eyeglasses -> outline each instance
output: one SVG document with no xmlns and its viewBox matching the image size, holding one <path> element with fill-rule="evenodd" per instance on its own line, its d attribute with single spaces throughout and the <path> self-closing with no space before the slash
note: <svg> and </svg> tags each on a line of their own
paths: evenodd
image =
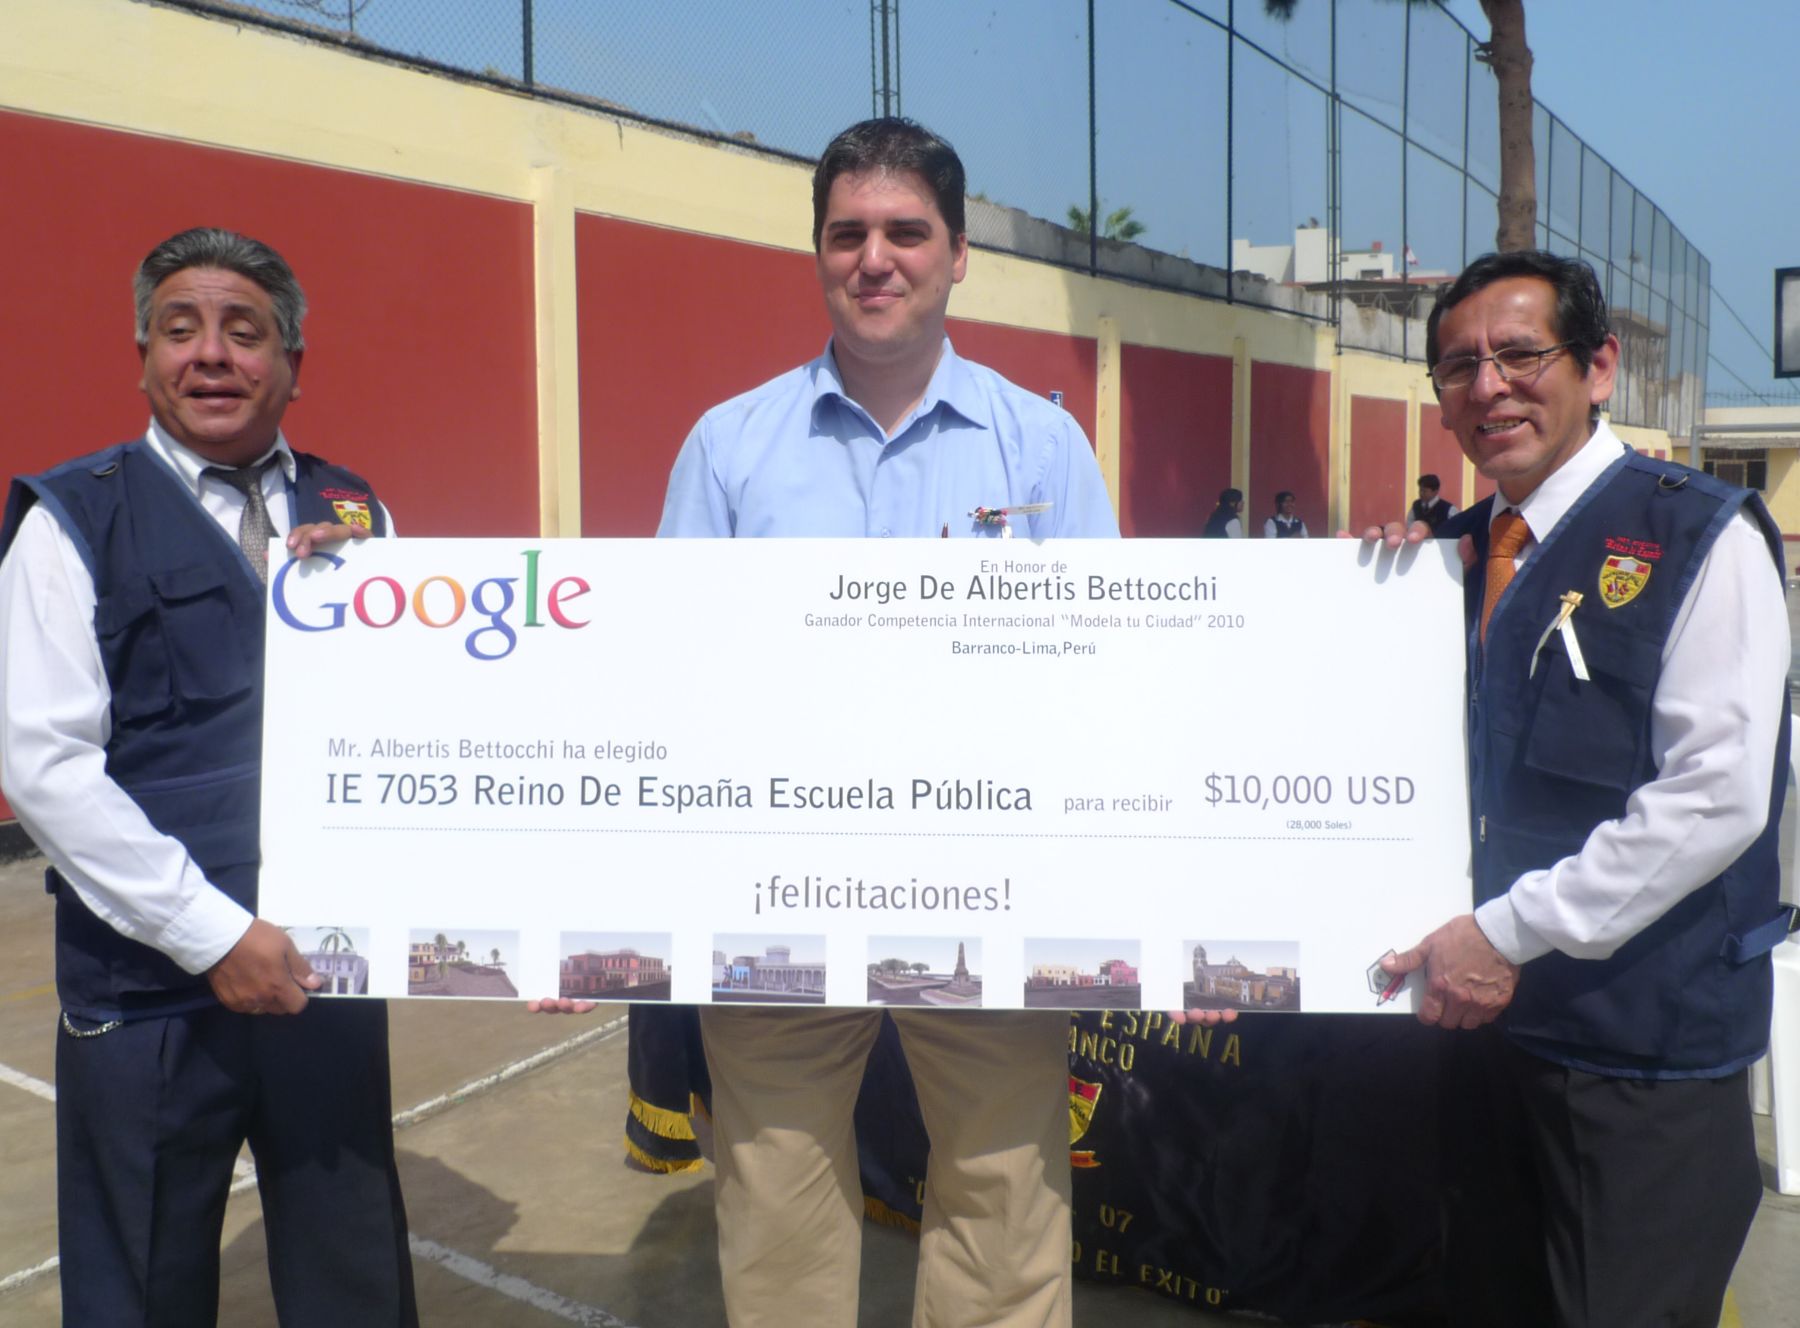
<svg viewBox="0 0 1800 1328">
<path fill-rule="evenodd" d="M 1566 342 L 1542 349 L 1515 347 L 1504 348 L 1489 356 L 1468 356 L 1443 360 L 1430 370 L 1430 378 L 1438 392 L 1466 388 L 1475 382 L 1483 363 L 1492 362 L 1501 380 L 1507 382 L 1535 376 L 1550 358 L 1573 346 L 1575 342 Z"/>
</svg>

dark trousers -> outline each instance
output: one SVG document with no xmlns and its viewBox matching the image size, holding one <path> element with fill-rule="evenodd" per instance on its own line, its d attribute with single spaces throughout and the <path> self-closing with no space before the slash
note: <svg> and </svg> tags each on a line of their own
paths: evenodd
<svg viewBox="0 0 1800 1328">
<path fill-rule="evenodd" d="M 214 1007 L 191 1013 L 134 1021 L 92 1038 L 57 1034 L 57 1124 L 60 1267 L 65 1324 L 78 1328 L 201 1328 L 216 1322 L 222 1225 L 234 1160 L 247 1139 L 256 1161 L 275 1304 L 282 1328 L 413 1328 L 417 1323 L 406 1222 L 393 1152 L 385 1003 L 316 999 L 300 1016 L 245 1016 Z"/>
<path fill-rule="evenodd" d="M 1450 1036 L 1443 1099 L 1446 1267 L 1452 1324 L 1459 1328 L 1717 1328 L 1729 1279 L 1760 1201 L 1762 1188 L 1744 1071 L 1715 1079 L 1637 1080 L 1586 1073 L 1530 1056 L 1489 1028 Z"/>
</svg>

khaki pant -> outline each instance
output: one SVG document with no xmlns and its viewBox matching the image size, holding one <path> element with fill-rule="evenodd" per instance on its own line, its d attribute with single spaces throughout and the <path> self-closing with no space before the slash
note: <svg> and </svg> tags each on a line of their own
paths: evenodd
<svg viewBox="0 0 1800 1328">
<path fill-rule="evenodd" d="M 1071 1321 L 1067 1053 L 1068 1014 L 1059 1012 L 892 1010 L 913 1077 L 930 1143 L 913 1319 L 914 1328 L 1067 1328 Z M 708 1007 L 699 1012 L 713 1087 L 720 1262 L 731 1328 L 846 1328 L 856 1322 L 863 1208 L 852 1115 L 866 1060 L 879 1028 L 880 1011 Z"/>
</svg>

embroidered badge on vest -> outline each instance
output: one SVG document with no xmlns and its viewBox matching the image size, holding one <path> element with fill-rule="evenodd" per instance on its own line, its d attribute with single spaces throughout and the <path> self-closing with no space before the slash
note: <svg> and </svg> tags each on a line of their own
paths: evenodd
<svg viewBox="0 0 1800 1328">
<path fill-rule="evenodd" d="M 373 530 L 372 511 L 367 503 L 348 499 L 333 499 L 332 504 L 333 509 L 341 523 Z"/>
<path fill-rule="evenodd" d="M 1599 589 L 1602 602 L 1610 609 L 1621 607 L 1636 597 L 1647 584 L 1652 568 L 1647 561 L 1617 554 L 1607 557 L 1599 573 Z"/>
<path fill-rule="evenodd" d="M 1661 558 L 1664 550 L 1658 542 L 1616 536 L 1605 539 L 1604 545 L 1610 555 L 1604 562 L 1599 575 L 1599 585 L 1602 602 L 1610 609 L 1621 607 L 1639 594 L 1648 580 L 1653 564 Z"/>
<path fill-rule="evenodd" d="M 371 495 L 366 491 L 356 491 L 343 488 L 325 488 L 320 491 L 320 496 L 330 501 L 334 512 L 341 523 L 373 530 L 373 519 L 370 503 Z"/>
</svg>

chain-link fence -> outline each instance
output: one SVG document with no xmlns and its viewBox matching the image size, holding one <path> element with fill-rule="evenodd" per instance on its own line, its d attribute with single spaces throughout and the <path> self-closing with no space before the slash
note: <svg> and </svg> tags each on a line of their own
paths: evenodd
<svg viewBox="0 0 1800 1328">
<path fill-rule="evenodd" d="M 1472 34 L 1438 4 L 1366 0 L 1296 0 L 1287 19 L 1271 16 L 1262 0 L 820 0 L 744 3 L 737 0 L 212 0 L 163 0 L 207 12 L 305 30 L 370 51 L 795 157 L 813 158 L 838 128 L 872 113 L 906 113 L 951 138 L 969 168 L 972 242 L 1147 283 L 1280 310 L 1335 325 L 1342 346 L 1422 361 L 1425 317 L 1436 290 L 1473 257 L 1493 248 L 1500 178 L 1497 86 Z M 1534 122 L 1539 243 L 1589 260 L 1602 277 L 1624 352 L 1613 418 L 1687 437 L 1702 403 L 1708 362 L 1710 265 L 1660 210 L 1540 103 Z"/>
</svg>

